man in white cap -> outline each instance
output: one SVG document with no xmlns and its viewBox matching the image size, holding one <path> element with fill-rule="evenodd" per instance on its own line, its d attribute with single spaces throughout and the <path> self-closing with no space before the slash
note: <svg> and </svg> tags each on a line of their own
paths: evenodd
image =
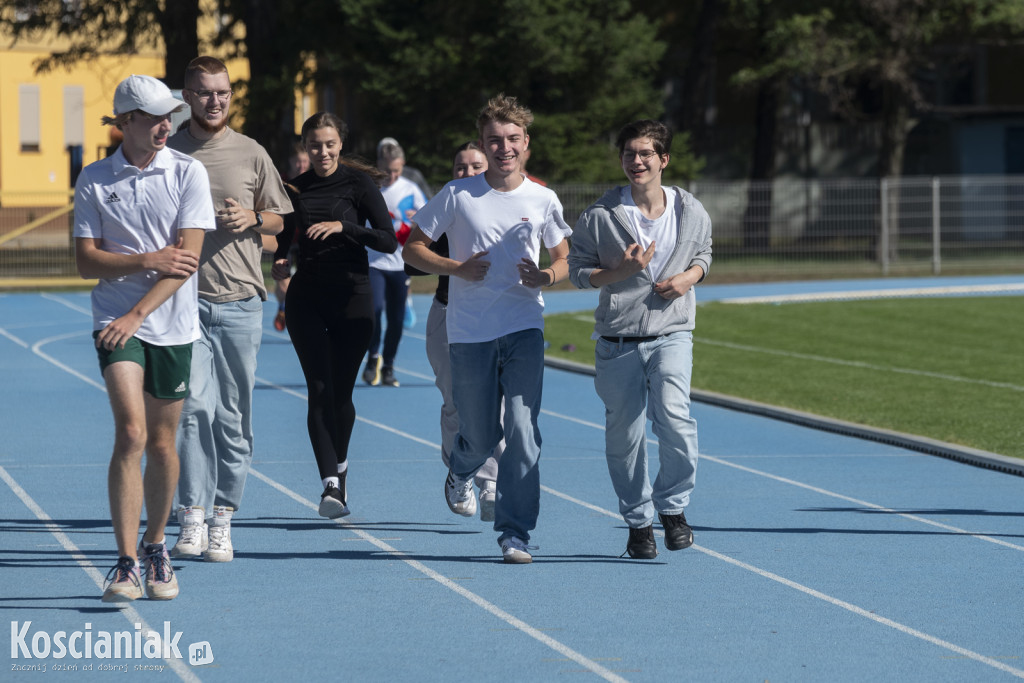
<svg viewBox="0 0 1024 683">
<path fill-rule="evenodd" d="M 205 232 L 216 227 L 208 177 L 200 162 L 165 147 L 171 128 L 170 115 L 184 106 L 164 84 L 152 77 L 133 75 L 118 84 L 114 97 L 114 117 L 103 117 L 103 124 L 117 126 L 124 138 L 114 155 L 86 166 L 76 182 L 74 228 L 78 270 L 82 277 L 99 279 L 92 292 L 93 335 L 114 418 L 116 436 L 108 474 L 109 500 L 119 559 L 107 577 L 103 602 L 122 603 L 146 596 L 165 601 L 178 595 L 178 585 L 165 544 L 164 532 L 177 482 L 179 465 L 175 444 L 176 429 L 189 383 L 192 344 L 199 336 L 196 272 Z M 147 526 L 140 543 L 138 536 L 143 503 L 146 507 Z M 141 464 L 143 452 L 147 462 L 144 475 Z"/>
<path fill-rule="evenodd" d="M 217 218 L 217 230 L 208 235 L 203 245 L 198 276 L 200 339 L 194 346 L 190 391 L 183 410 L 179 434 L 180 472 L 177 515 L 181 530 L 171 554 L 174 558 L 203 556 L 206 561 L 227 562 L 233 559 L 231 520 L 241 501 L 254 450 L 252 418 L 257 356 L 262 337 L 263 302 L 268 298 L 261 265 L 262 235 L 276 236 L 283 228 L 283 215 L 293 211 L 281 179 L 265 149 L 257 142 L 227 126 L 232 95 L 230 78 L 223 61 L 207 55 L 193 59 L 185 69 L 183 97 L 192 109 L 189 123 L 170 138 L 167 146 L 201 161 L 208 171 Z"/>
</svg>

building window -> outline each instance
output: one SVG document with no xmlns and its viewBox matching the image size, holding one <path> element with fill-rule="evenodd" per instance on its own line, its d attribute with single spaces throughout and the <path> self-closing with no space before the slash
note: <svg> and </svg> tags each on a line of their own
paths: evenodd
<svg viewBox="0 0 1024 683">
<path fill-rule="evenodd" d="M 65 146 L 84 145 L 84 135 L 84 88 L 80 86 L 65 86 L 63 90 L 64 106 L 64 140 Z"/>
<path fill-rule="evenodd" d="M 20 148 L 22 152 L 40 152 L 40 102 L 39 85 L 19 85 L 19 122 Z"/>
</svg>

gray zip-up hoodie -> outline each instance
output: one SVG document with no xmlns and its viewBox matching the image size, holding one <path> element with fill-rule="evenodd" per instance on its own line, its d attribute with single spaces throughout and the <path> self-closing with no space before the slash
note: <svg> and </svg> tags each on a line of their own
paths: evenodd
<svg viewBox="0 0 1024 683">
<path fill-rule="evenodd" d="M 676 187 L 676 211 L 679 221 L 676 240 L 670 258 L 660 273 L 651 273 L 649 267 L 620 282 L 607 285 L 601 289 L 598 306 L 595 312 L 595 334 L 603 336 L 658 336 L 682 330 L 694 330 L 696 301 L 693 287 L 682 297 L 668 301 L 654 291 L 652 285 L 699 264 L 707 276 L 712 258 L 711 220 L 702 205 L 687 191 Z M 591 273 L 598 268 L 614 268 L 622 262 L 625 248 L 640 242 L 621 202 L 621 187 L 610 190 L 580 216 L 573 231 L 570 253 L 568 257 L 569 277 L 578 289 L 594 288 L 590 281 Z"/>
</svg>

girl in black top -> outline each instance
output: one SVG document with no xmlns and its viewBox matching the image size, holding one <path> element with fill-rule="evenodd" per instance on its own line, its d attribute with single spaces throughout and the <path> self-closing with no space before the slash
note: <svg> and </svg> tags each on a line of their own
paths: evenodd
<svg viewBox="0 0 1024 683">
<path fill-rule="evenodd" d="M 376 170 L 340 158 L 348 126 L 336 115 L 321 111 L 304 122 L 301 133 L 311 164 L 310 170 L 295 178 L 287 188 L 296 212 L 286 217 L 284 230 L 279 237 L 272 274 L 277 281 L 290 276 L 287 249 L 297 232 L 298 267 L 286 293 L 287 327 L 308 385 L 308 431 L 324 487 L 318 514 L 334 519 L 348 514 L 346 491 L 347 450 L 356 416 L 352 396 L 359 368 L 373 329 L 373 309 L 366 248 L 393 254 L 398 244 L 387 207 L 374 180 L 367 174 Z"/>
</svg>

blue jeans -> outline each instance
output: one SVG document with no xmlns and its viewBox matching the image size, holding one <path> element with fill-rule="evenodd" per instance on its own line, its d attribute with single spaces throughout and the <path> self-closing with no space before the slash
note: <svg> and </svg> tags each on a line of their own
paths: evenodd
<svg viewBox="0 0 1024 683">
<path fill-rule="evenodd" d="M 253 451 L 252 404 L 257 355 L 262 339 L 262 301 L 258 295 L 247 299 L 223 303 L 212 303 L 199 298 L 200 338 L 193 345 L 189 396 L 185 400 L 178 434 L 180 466 L 178 497 L 180 506 L 202 506 L 209 519 L 215 504 L 239 509 Z"/>
<path fill-rule="evenodd" d="M 494 530 L 500 533 L 499 541 L 507 537 L 516 537 L 528 542 L 530 531 L 535 528 L 539 510 L 540 489 L 538 464 L 541 447 L 541 438 L 537 422 L 541 403 L 544 364 L 543 333 L 537 328 L 509 334 L 489 342 L 473 343 L 453 343 L 449 345 L 454 403 L 459 415 L 459 430 L 453 445 L 450 458 L 452 475 L 464 480 L 472 479 L 504 436 L 505 448 L 498 465 Z M 505 406 L 503 420 L 501 414 L 502 398 Z"/>
<path fill-rule="evenodd" d="M 613 343 L 603 339 L 597 340 L 595 389 L 606 407 L 606 459 L 613 487 L 619 499 L 619 510 L 629 527 L 638 528 L 652 524 L 655 512 L 669 515 L 682 513 L 695 484 L 698 453 L 696 422 L 690 415 L 690 388 L 693 352 L 692 332 L 681 331 L 646 342 Z M 646 419 L 651 418 L 654 433 L 658 437 L 660 469 L 652 487 L 649 479 L 646 437 Z"/>
</svg>

